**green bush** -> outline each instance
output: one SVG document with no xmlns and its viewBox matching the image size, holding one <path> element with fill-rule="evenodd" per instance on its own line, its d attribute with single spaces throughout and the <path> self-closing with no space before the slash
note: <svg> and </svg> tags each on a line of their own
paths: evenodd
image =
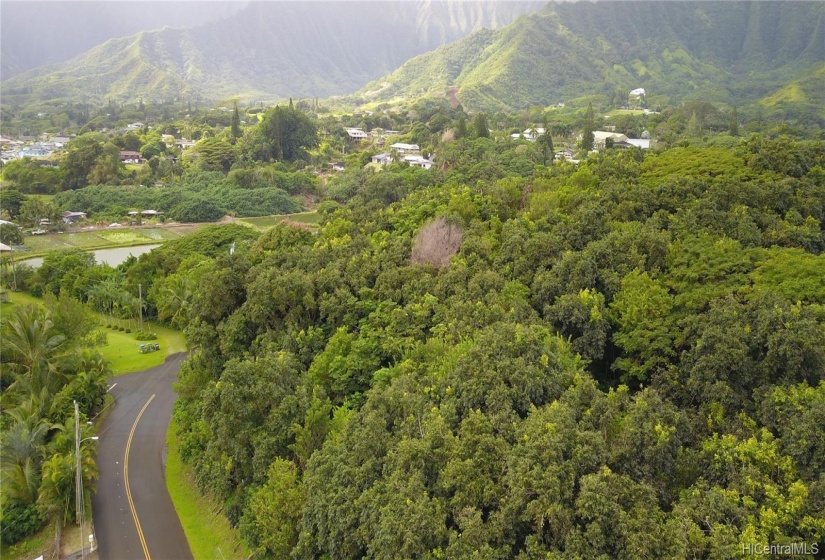
<svg viewBox="0 0 825 560">
<path fill-rule="evenodd" d="M 226 212 L 210 200 L 197 198 L 193 197 L 180 203 L 171 209 L 169 215 L 174 219 L 181 222 L 214 222 L 220 219 Z"/>
<path fill-rule="evenodd" d="M 29 536 L 35 533 L 42 527 L 45 522 L 45 517 L 41 510 L 35 504 L 27 506 L 17 503 L 13 503 L 4 505 L 2 513 L 3 522 L 0 526 L 0 540 L 7 545 L 12 545 Z"/>
<path fill-rule="evenodd" d="M 135 339 L 139 341 L 152 341 L 157 339 L 156 335 L 147 331 L 138 330 L 135 334 Z"/>
</svg>

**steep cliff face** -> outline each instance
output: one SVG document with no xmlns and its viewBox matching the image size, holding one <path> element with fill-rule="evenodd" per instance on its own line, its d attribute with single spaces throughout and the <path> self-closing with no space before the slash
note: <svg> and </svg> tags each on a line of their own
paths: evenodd
<svg viewBox="0 0 825 560">
<path fill-rule="evenodd" d="M 731 102 L 754 101 L 792 82 L 817 73 L 825 60 L 825 4 L 809 2 L 580 2 L 553 4 L 506 27 L 490 32 L 485 30 L 409 61 L 395 72 L 368 85 L 361 92 L 365 99 L 386 99 L 421 95 L 422 90 L 432 95 L 442 95 L 447 86 L 459 86 L 459 99 L 469 108 L 511 108 L 562 101 L 593 94 L 609 95 L 643 86 L 663 103 L 688 99 L 701 99 Z"/>
<path fill-rule="evenodd" d="M 65 63 L 30 71 L 3 83 L 6 95 L 24 94 L 42 98 L 74 96 L 96 96 L 119 99 L 141 96 L 151 99 L 184 96 L 215 99 L 238 95 L 250 98 L 273 98 L 289 96 L 327 96 L 352 92 L 365 83 L 395 69 L 410 58 L 460 38 L 477 29 L 508 24 L 518 16 L 542 8 L 543 2 L 467 2 L 448 0 L 425 0 L 418 2 L 253 2 L 233 16 L 189 29 L 162 29 L 110 40 Z"/>
</svg>

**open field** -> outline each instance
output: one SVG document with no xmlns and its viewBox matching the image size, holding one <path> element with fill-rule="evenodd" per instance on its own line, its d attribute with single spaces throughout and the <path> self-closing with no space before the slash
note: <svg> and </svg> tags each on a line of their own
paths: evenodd
<svg viewBox="0 0 825 560">
<path fill-rule="evenodd" d="M 19 258 L 28 258 L 42 255 L 54 250 L 76 248 L 87 250 L 92 250 L 106 248 L 135 246 L 162 242 L 178 238 L 192 232 L 192 228 L 141 227 L 137 228 L 102 229 L 90 231 L 83 231 L 59 233 L 37 236 L 28 236 L 24 238 L 25 254 L 21 252 L 16 256 Z"/>
<path fill-rule="evenodd" d="M 184 335 L 179 331 L 144 321 L 144 331 L 149 331 L 157 336 L 157 340 L 144 342 L 136 340 L 134 333 L 127 333 L 123 331 L 107 328 L 106 325 L 123 326 L 127 324 L 126 320 L 113 319 L 99 313 L 95 313 L 101 325 L 101 330 L 107 334 L 107 344 L 99 349 L 104 358 L 110 362 L 113 375 L 120 375 L 150 368 L 162 364 L 168 355 L 186 351 L 186 344 Z M 0 315 L 5 315 L 16 305 L 34 304 L 43 305 L 43 300 L 21 292 L 9 293 L 11 302 L 0 304 Z M 139 352 L 140 345 L 147 342 L 158 343 L 160 347 L 159 351 L 143 354 Z"/>
<path fill-rule="evenodd" d="M 238 531 L 230 527 L 228 520 L 221 510 L 221 505 L 207 496 L 201 495 L 197 488 L 191 467 L 183 464 L 178 451 L 178 443 L 175 433 L 174 419 L 167 432 L 167 455 L 166 484 L 179 517 L 192 553 L 195 560 L 213 560 L 217 558 L 248 558 L 250 554 L 240 541 Z"/>
<path fill-rule="evenodd" d="M 317 226 L 320 221 L 320 217 L 316 211 L 291 214 L 287 214 L 253 218 L 242 218 L 237 221 L 248 224 L 260 230 L 264 230 L 269 228 L 282 221 L 286 220 L 306 224 L 310 226 Z"/>
</svg>

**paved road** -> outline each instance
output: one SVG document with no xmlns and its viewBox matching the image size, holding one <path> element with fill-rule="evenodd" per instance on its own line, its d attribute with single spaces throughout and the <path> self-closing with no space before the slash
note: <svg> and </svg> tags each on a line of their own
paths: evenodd
<svg viewBox="0 0 825 560">
<path fill-rule="evenodd" d="M 193 558 L 165 484 L 165 437 L 176 395 L 172 389 L 184 354 L 176 354 L 159 366 L 145 371 L 112 378 L 110 391 L 116 399 L 116 403 L 101 427 L 98 451 L 98 467 L 100 475 L 93 501 L 94 520 L 99 549 L 100 560 L 185 560 Z"/>
</svg>

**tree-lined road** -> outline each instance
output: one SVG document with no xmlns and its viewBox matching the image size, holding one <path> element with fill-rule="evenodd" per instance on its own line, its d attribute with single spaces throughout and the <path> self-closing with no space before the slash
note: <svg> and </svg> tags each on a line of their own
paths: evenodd
<svg viewBox="0 0 825 560">
<path fill-rule="evenodd" d="M 101 427 L 98 454 L 99 479 L 93 501 L 94 522 L 101 560 L 184 560 L 193 558 L 166 486 L 165 479 L 165 438 L 176 396 L 172 388 L 185 353 L 168 357 L 164 364 L 148 370 L 113 378 L 111 392 L 117 401 Z"/>
</svg>

